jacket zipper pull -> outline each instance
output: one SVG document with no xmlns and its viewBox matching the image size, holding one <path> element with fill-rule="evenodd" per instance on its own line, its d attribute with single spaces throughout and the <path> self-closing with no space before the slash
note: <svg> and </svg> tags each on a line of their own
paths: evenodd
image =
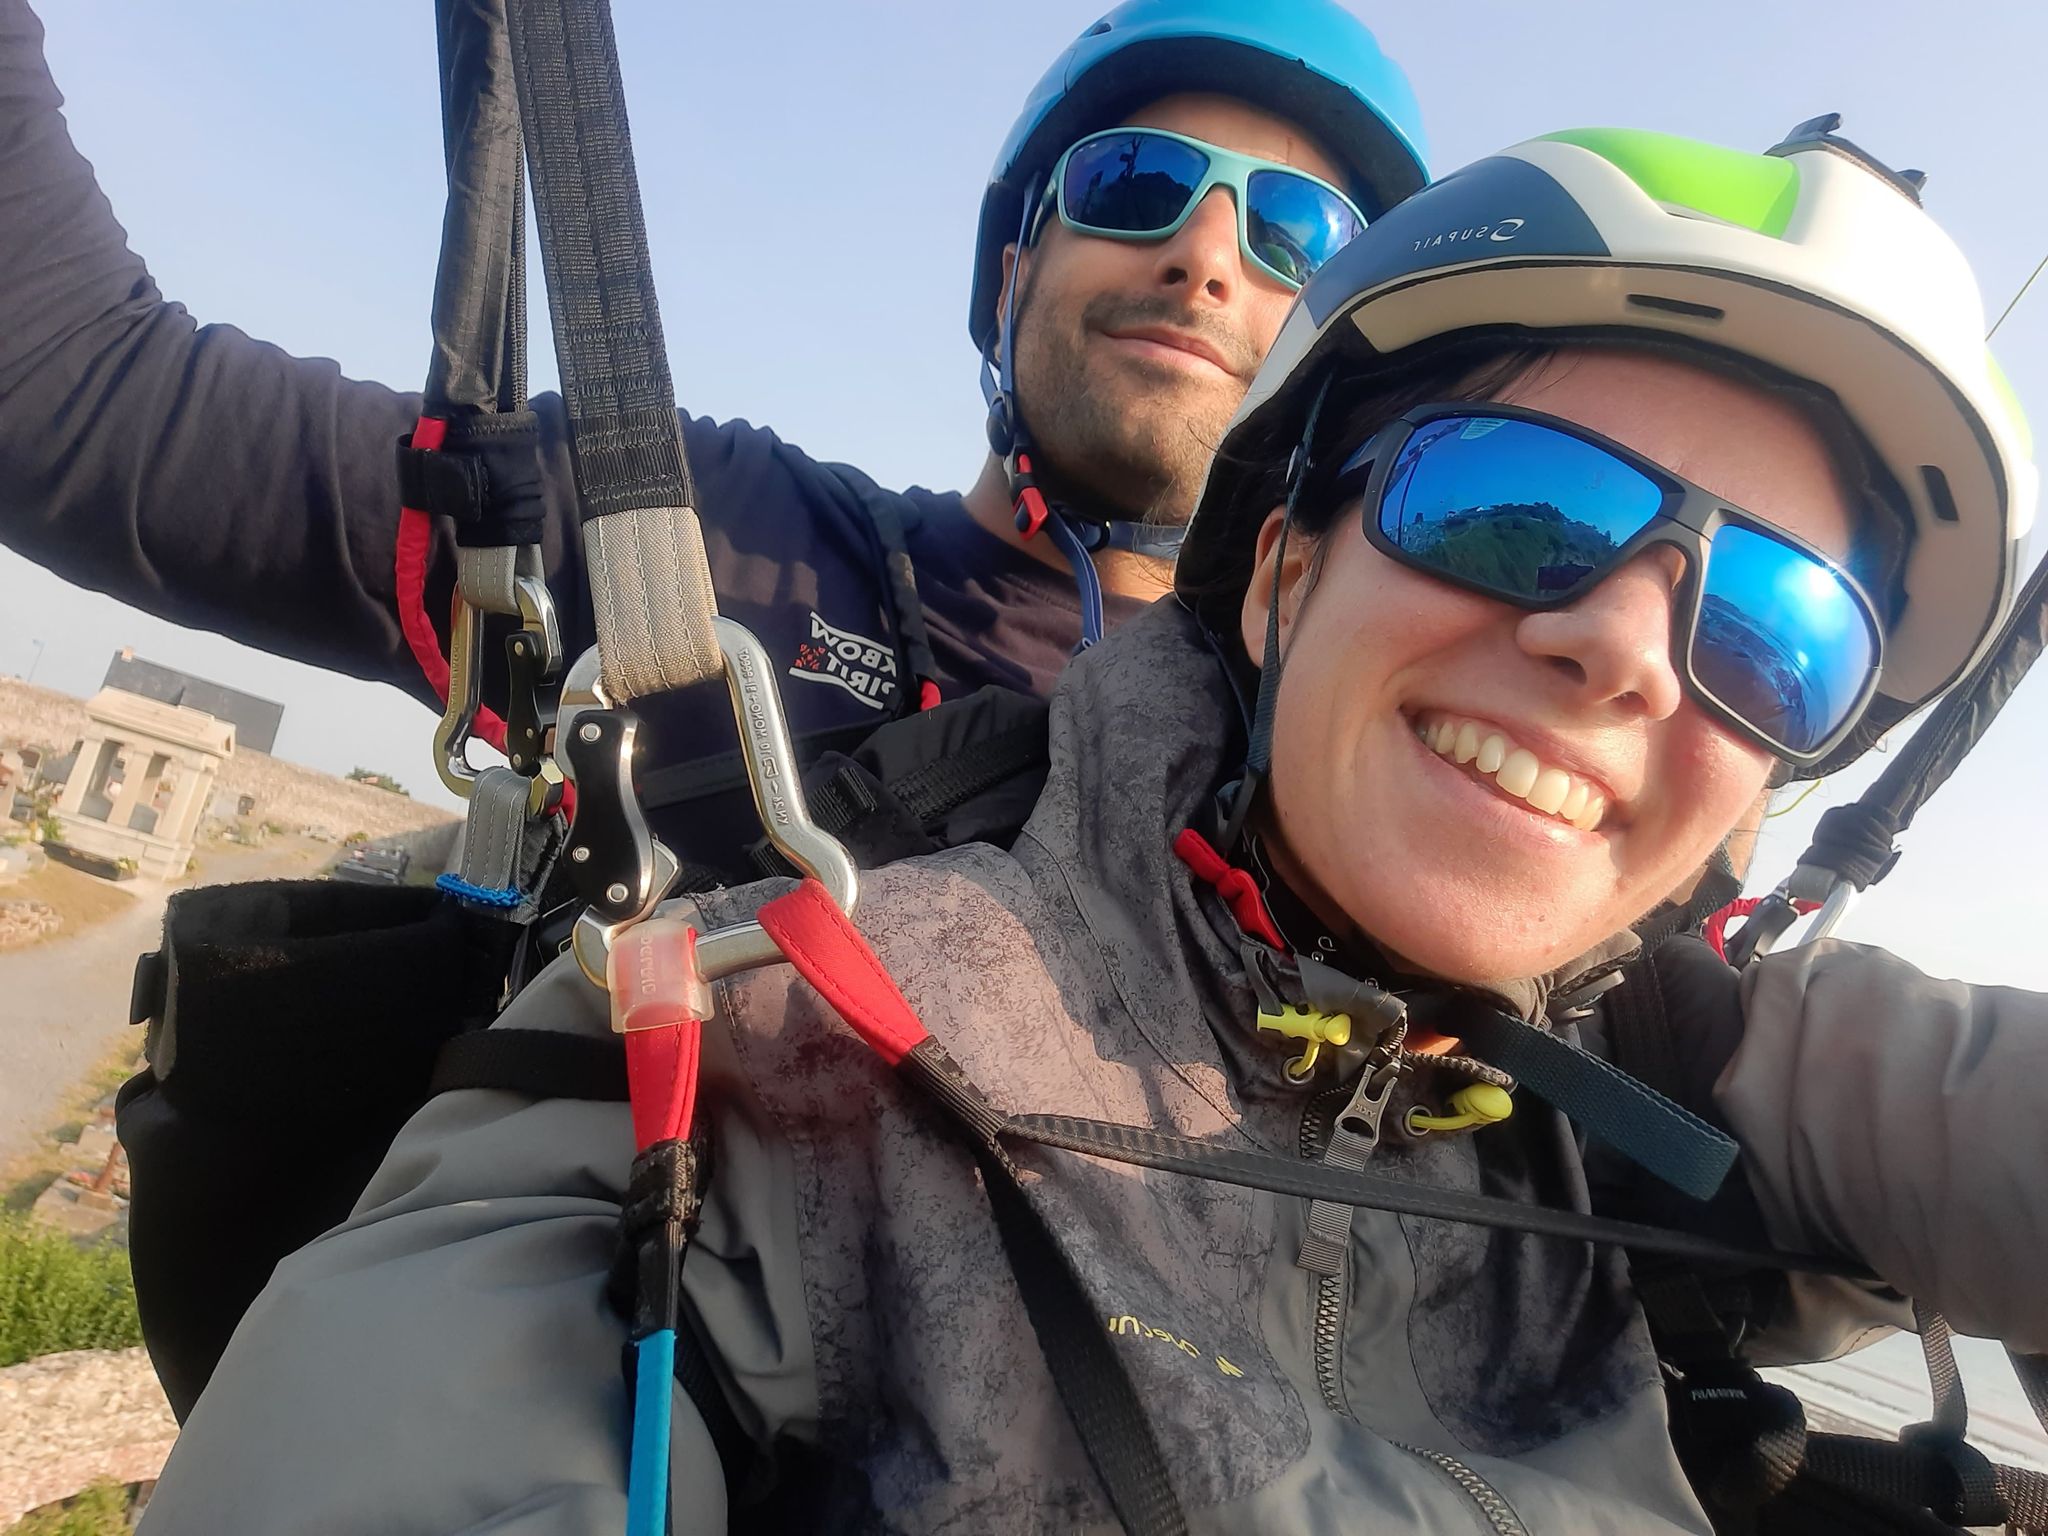
<svg viewBox="0 0 2048 1536">
<path fill-rule="evenodd" d="M 1399 1051 L 1404 1028 L 1397 1024 L 1368 1055 L 1351 1095 L 1335 1117 L 1323 1160 L 1330 1166 L 1351 1170 L 1362 1169 L 1375 1151 L 1380 1138 L 1382 1125 L 1394 1092 L 1406 1070 Z M 1311 1203 L 1307 1230 L 1297 1262 L 1300 1268 L 1330 1277 L 1341 1273 L 1353 1218 L 1353 1206 L 1318 1198 Z"/>
</svg>

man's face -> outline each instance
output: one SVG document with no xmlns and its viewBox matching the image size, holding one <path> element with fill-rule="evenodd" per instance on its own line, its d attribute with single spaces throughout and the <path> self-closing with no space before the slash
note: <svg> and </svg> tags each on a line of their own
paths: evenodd
<svg viewBox="0 0 2048 1536">
<path fill-rule="evenodd" d="M 1019 407 L 1037 449 L 1039 469 L 1059 491 L 1097 508 L 1164 525 L 1187 522 L 1210 458 L 1295 296 L 1295 290 L 1242 258 L 1234 194 L 1218 186 L 1170 239 L 1144 243 L 1078 235 L 1050 216 L 1036 244 L 1023 255 L 1016 330 L 1015 374 Z M 1189 94 L 1165 98 L 1126 118 L 1127 123 L 1173 131 L 1251 156 L 1299 168 L 1337 185 L 1344 184 L 1336 163 L 1295 125 L 1229 97 Z M 1006 254 L 1006 281 L 1018 281 L 1014 250 Z"/>
</svg>

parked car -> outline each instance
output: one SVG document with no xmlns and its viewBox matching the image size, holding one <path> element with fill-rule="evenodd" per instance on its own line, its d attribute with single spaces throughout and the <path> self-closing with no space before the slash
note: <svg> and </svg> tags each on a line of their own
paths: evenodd
<svg viewBox="0 0 2048 1536">
<path fill-rule="evenodd" d="M 399 884 L 404 882 L 410 865 L 410 854 L 402 849 L 360 845 L 352 848 L 330 871 L 332 878 L 362 882 Z"/>
</svg>

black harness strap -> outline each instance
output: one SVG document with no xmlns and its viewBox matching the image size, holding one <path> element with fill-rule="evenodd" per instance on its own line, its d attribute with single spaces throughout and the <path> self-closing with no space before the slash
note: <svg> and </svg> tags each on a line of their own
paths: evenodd
<svg viewBox="0 0 2048 1536">
<path fill-rule="evenodd" d="M 467 1089 L 510 1091 L 534 1097 L 624 1102 L 628 1099 L 623 1049 L 617 1037 L 578 1036 L 550 1030 L 495 1028 L 459 1035 L 442 1046 L 431 1077 L 431 1094 Z"/>
<path fill-rule="evenodd" d="M 886 785 L 918 823 L 928 826 L 976 796 L 1017 775 L 1049 762 L 1049 744 L 1044 721 L 1031 721 L 971 743 L 958 752 L 910 772 Z"/>
<path fill-rule="evenodd" d="M 920 1083 L 963 1121 L 965 1102 L 975 1105 L 968 1127 L 977 1137 L 1029 1143 L 1281 1194 L 1579 1241 L 1612 1244 L 1715 1263 L 1867 1278 L 1861 1267 L 1831 1258 L 1748 1248 L 1704 1235 L 1494 1197 L 1426 1187 L 1403 1180 L 1181 1137 L 1152 1129 L 1066 1116 L 1032 1114 L 1002 1117 L 970 1086 L 949 1096 L 938 1094 L 934 1078 L 920 1077 Z M 498 1029 L 449 1043 L 435 1072 L 437 1092 L 462 1087 L 486 1087 L 546 1096 L 570 1096 L 626 1101 L 624 1055 L 616 1037 L 575 1037 L 548 1032 Z M 576 1090 L 554 1085 L 557 1070 Z M 482 1044 L 495 1035 L 504 1045 Z"/>
<path fill-rule="evenodd" d="M 510 31 L 563 390 L 569 411 L 585 520 L 627 510 L 694 506 L 651 269 L 609 7 L 566 0 L 510 0 Z"/>
<path fill-rule="evenodd" d="M 936 1041 L 928 1037 L 906 1056 L 899 1070 L 949 1115 L 976 1158 L 1003 1246 L 1052 1379 L 1124 1529 L 1132 1536 L 1184 1536 L 1188 1526 L 1149 1422 L 1089 1296 L 1073 1272 L 1057 1242 L 1023 1192 L 1019 1173 L 1000 1143 L 1008 1123 Z"/>
</svg>

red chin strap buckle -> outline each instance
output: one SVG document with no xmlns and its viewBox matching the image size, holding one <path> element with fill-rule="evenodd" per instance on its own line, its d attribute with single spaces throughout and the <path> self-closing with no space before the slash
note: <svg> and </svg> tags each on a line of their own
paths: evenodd
<svg viewBox="0 0 2048 1536">
<path fill-rule="evenodd" d="M 1043 494 L 1036 485 L 1029 456 L 1020 452 L 1016 457 L 1016 466 L 1011 478 L 1014 492 L 1013 514 L 1018 532 L 1027 540 L 1037 536 L 1050 517 L 1050 510 Z"/>
</svg>

